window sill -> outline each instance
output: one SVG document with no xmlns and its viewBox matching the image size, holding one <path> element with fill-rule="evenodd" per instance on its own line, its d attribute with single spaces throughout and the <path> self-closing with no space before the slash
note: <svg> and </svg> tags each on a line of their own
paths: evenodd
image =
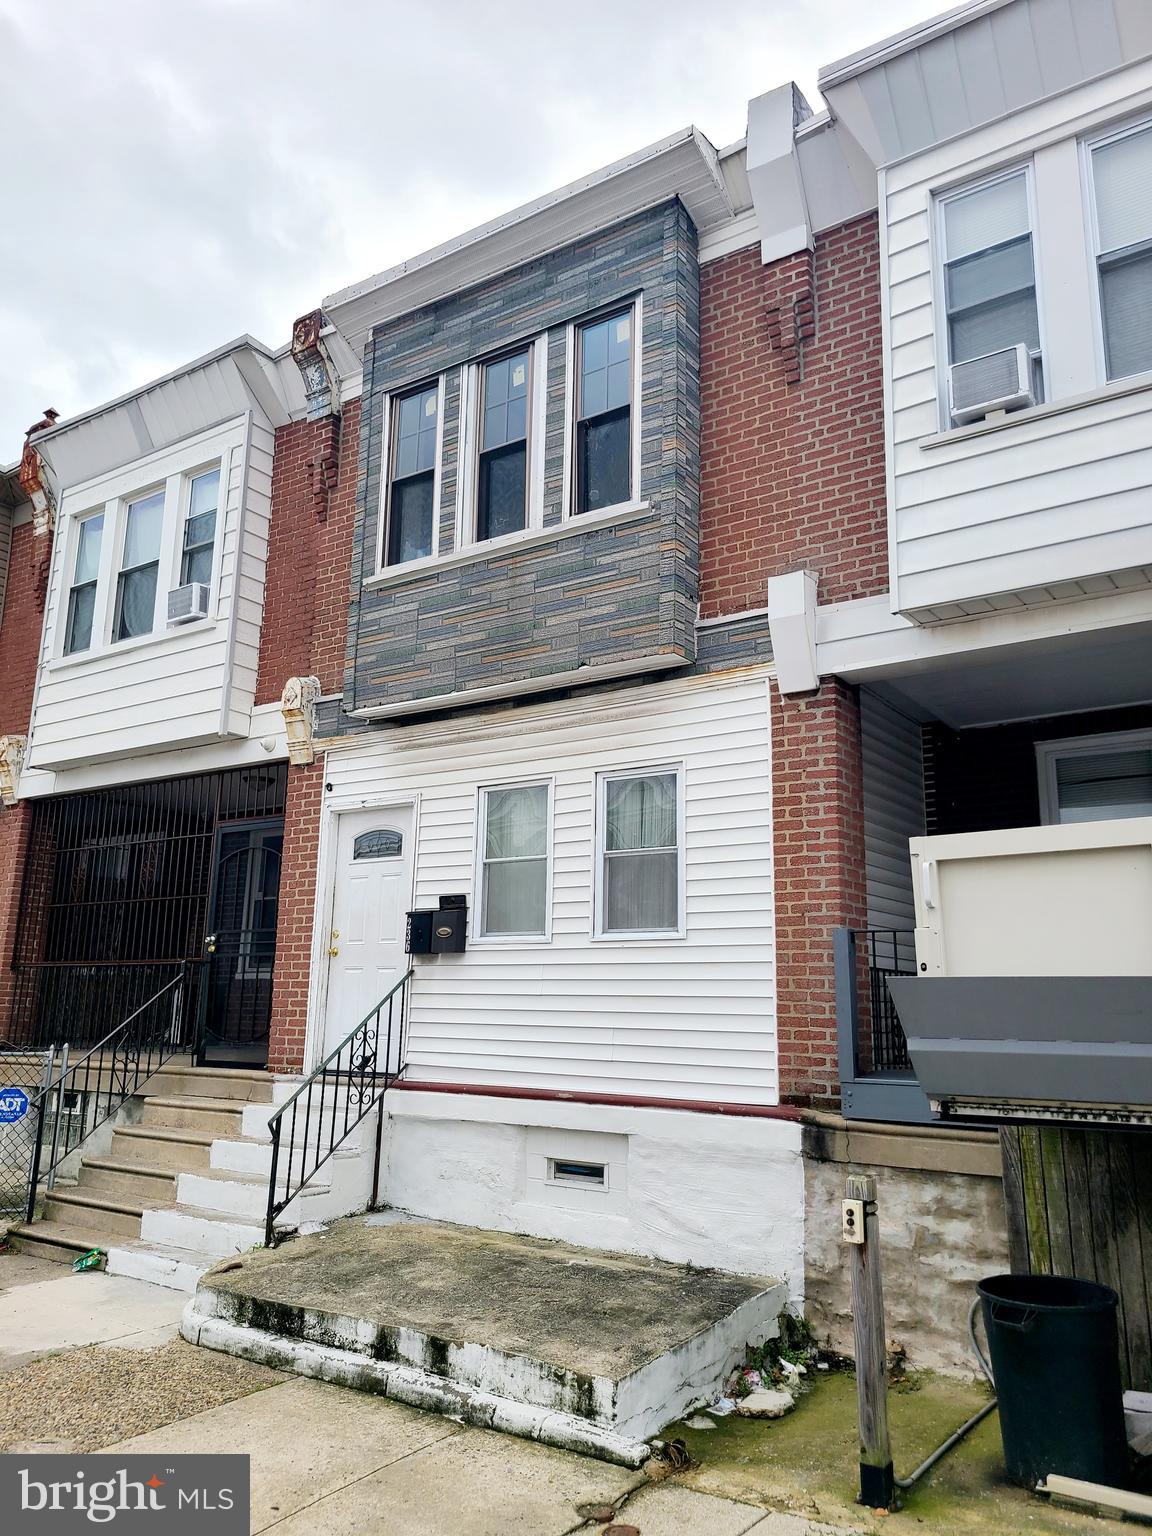
<svg viewBox="0 0 1152 1536">
<path fill-rule="evenodd" d="M 638 520 L 652 512 L 650 502 L 640 501 L 607 508 L 595 513 L 573 514 L 560 523 L 543 528 L 534 528 L 479 543 L 470 544 L 446 554 L 426 557 L 382 570 L 364 580 L 363 587 L 369 589 L 393 585 L 421 578 L 443 570 L 518 553 L 593 529 L 601 529 Z"/>
<path fill-rule="evenodd" d="M 605 944 L 622 944 L 668 942 L 683 942 L 687 936 L 684 930 L 658 930 L 652 931 L 597 933 L 591 934 L 591 942 Z"/>
<path fill-rule="evenodd" d="M 1152 373 L 1144 373 L 1123 380 L 1119 380 L 1075 396 L 1066 397 L 1010 413 L 991 421 L 982 421 L 946 430 L 920 440 L 918 445 L 922 451 L 929 451 L 1049 418 L 1105 401 L 1152 391 Z"/>
<path fill-rule="evenodd" d="M 47 664 L 45 670 L 50 673 L 103 662 L 123 654 L 133 653 L 151 646 L 166 644 L 170 642 L 176 633 L 203 633 L 216 627 L 217 619 L 205 618 L 170 627 L 131 639 L 69 655 L 60 656 Z"/>
</svg>

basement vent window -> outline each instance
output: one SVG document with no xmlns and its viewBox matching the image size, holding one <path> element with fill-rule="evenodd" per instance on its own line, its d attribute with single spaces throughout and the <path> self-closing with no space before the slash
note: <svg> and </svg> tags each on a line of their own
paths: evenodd
<svg viewBox="0 0 1152 1536">
<path fill-rule="evenodd" d="M 555 1158 L 550 1158 L 548 1162 L 548 1176 L 549 1182 L 561 1184 L 603 1189 L 608 1187 L 606 1164 Z"/>
</svg>

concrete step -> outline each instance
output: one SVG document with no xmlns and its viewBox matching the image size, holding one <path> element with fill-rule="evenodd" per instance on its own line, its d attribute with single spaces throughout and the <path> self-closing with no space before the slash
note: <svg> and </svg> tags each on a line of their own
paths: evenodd
<svg viewBox="0 0 1152 1536">
<path fill-rule="evenodd" d="M 266 1211 L 268 1195 L 268 1178 L 258 1176 L 248 1177 L 230 1170 L 208 1170 L 210 1171 L 181 1174 L 177 1184 L 177 1203 L 181 1209 L 196 1208 L 218 1214 L 263 1221 Z M 308 1206 L 330 1194 L 331 1184 L 322 1171 L 311 1180 L 298 1197 L 298 1212 L 306 1217 Z"/>
<path fill-rule="evenodd" d="M 149 1092 L 163 1096 L 186 1095 L 201 1098 L 217 1097 L 238 1101 L 271 1103 L 273 1095 L 274 1079 L 265 1071 L 237 1068 L 193 1067 L 186 1064 L 168 1063 L 149 1080 Z"/>
<path fill-rule="evenodd" d="M 192 1207 L 177 1206 L 165 1209 L 150 1209 L 143 1212 L 138 1235 L 144 1244 L 153 1248 L 158 1246 L 181 1249 L 209 1257 L 210 1262 L 261 1246 L 264 1239 L 264 1218 L 255 1219 Z"/>
<path fill-rule="evenodd" d="M 96 1231 L 101 1234 L 99 1246 L 104 1246 L 109 1236 L 118 1235 L 137 1237 L 140 1233 L 140 1222 L 144 1207 L 139 1202 L 112 1195 L 85 1193 L 75 1188 L 64 1189 L 58 1186 L 47 1195 L 44 1204 L 44 1220 Z"/>
<path fill-rule="evenodd" d="M 155 1096 L 145 1096 L 141 1122 L 142 1126 L 194 1130 L 202 1134 L 210 1133 L 233 1135 L 241 1134 L 247 1100 L 231 1100 L 216 1096 L 199 1098 L 185 1095 Z"/>
<path fill-rule="evenodd" d="M 80 1192 L 98 1194 L 138 1202 L 143 1206 L 172 1204 L 175 1200 L 178 1174 L 175 1170 L 153 1167 L 138 1161 L 123 1162 L 113 1158 L 84 1158 L 78 1175 L 77 1187 Z"/>
<path fill-rule="evenodd" d="M 266 1179 L 270 1176 L 272 1148 L 270 1139 L 250 1137 L 245 1139 L 217 1138 L 212 1143 L 209 1166 L 212 1172 L 229 1172 L 242 1176 Z M 364 1150 L 354 1133 L 331 1154 L 331 1161 L 338 1162 L 363 1157 Z M 293 1168 L 299 1169 L 303 1141 L 298 1141 L 292 1150 Z M 288 1155 L 287 1139 L 281 1139 L 280 1168 L 286 1167 Z M 309 1143 L 310 1155 L 304 1166 L 311 1168 L 318 1142 L 317 1138 Z"/>
<path fill-rule="evenodd" d="M 170 1289 L 193 1294 L 203 1274 L 217 1261 L 212 1257 L 198 1252 L 135 1240 L 123 1243 L 112 1243 L 107 1250 L 107 1273 L 141 1280 Z"/>
<path fill-rule="evenodd" d="M 211 1131 L 200 1132 L 189 1129 L 171 1129 L 159 1126 L 125 1126 L 115 1128 L 110 1155 L 119 1162 L 138 1162 L 151 1168 L 163 1168 L 174 1172 L 207 1168 L 210 1164 L 211 1149 L 215 1138 Z"/>
<path fill-rule="evenodd" d="M 80 1226 L 54 1221 L 38 1221 L 31 1224 L 24 1223 L 9 1230 L 9 1242 L 20 1252 L 61 1264 L 71 1265 L 77 1258 L 94 1249 L 105 1251 L 105 1238 L 91 1226 Z"/>
</svg>

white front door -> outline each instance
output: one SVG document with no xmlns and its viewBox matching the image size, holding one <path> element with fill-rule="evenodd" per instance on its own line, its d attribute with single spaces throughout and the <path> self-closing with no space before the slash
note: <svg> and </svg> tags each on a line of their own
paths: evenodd
<svg viewBox="0 0 1152 1536">
<path fill-rule="evenodd" d="M 412 900 L 412 806 L 340 813 L 339 817 L 332 919 L 327 945 L 329 964 L 325 1014 L 324 1055 L 332 1051 L 404 975 L 409 965 L 405 949 L 405 919 Z"/>
</svg>

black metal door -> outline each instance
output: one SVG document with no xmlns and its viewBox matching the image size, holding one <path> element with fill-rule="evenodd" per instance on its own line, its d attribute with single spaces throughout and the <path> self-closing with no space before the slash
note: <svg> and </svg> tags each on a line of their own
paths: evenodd
<svg viewBox="0 0 1152 1536">
<path fill-rule="evenodd" d="M 283 841 L 283 820 L 276 819 L 229 826 L 218 831 L 206 955 L 201 1058 L 205 1063 L 263 1065 L 267 1058 Z"/>
</svg>

